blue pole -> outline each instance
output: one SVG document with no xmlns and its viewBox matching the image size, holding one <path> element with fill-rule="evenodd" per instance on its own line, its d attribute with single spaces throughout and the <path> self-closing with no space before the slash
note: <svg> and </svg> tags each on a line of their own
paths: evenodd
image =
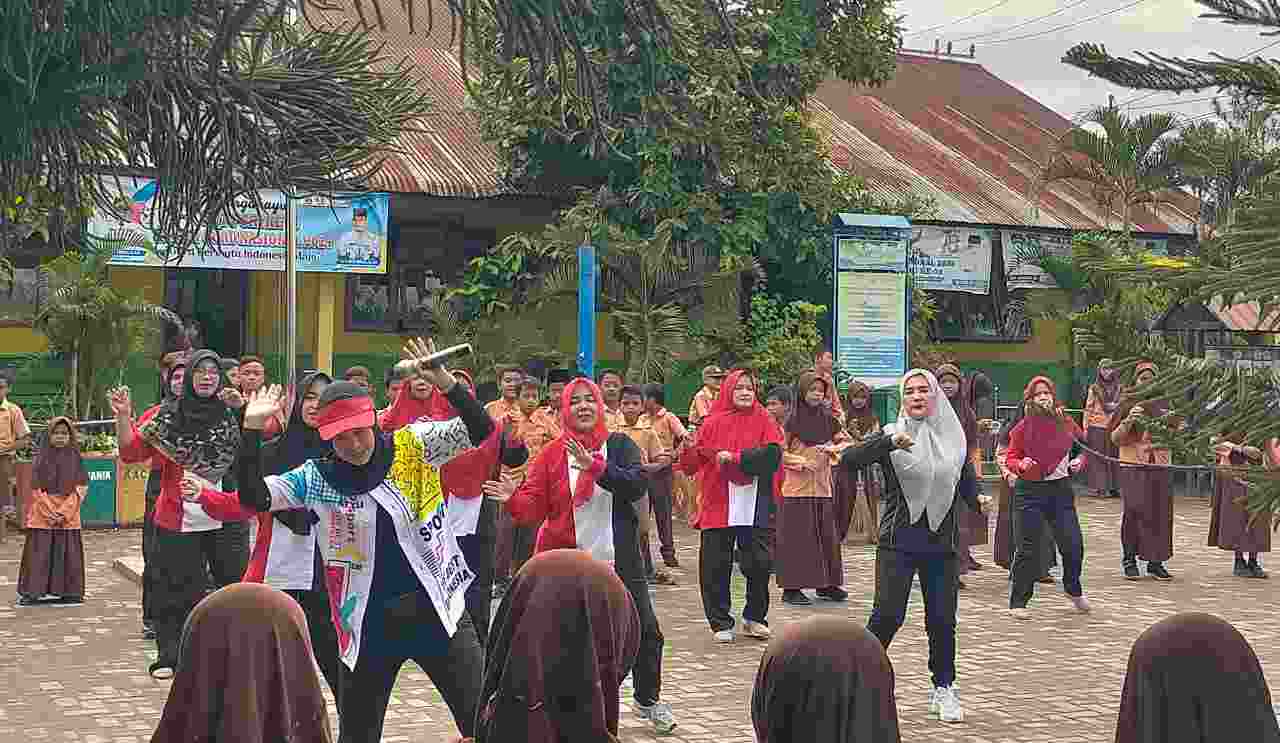
<svg viewBox="0 0 1280 743">
<path fill-rule="evenodd" d="M 595 313 L 596 273 L 594 246 L 585 244 L 578 247 L 579 278 L 578 285 L 578 347 L 577 366 L 580 373 L 588 377 L 594 377 L 595 335 L 596 326 Z"/>
</svg>

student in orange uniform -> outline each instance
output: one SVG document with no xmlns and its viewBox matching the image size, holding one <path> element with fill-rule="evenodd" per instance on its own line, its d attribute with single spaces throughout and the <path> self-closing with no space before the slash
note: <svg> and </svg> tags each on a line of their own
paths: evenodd
<svg viewBox="0 0 1280 743">
<path fill-rule="evenodd" d="M 669 567 L 680 567 L 675 553 L 672 520 L 674 480 L 672 466 L 675 452 L 688 433 L 679 418 L 665 408 L 665 390 L 661 384 L 651 383 L 644 386 L 645 414 L 641 423 L 652 429 L 663 450 L 655 462 L 664 466 L 653 473 L 650 492 L 655 515 L 656 527 L 661 544 L 661 550 L 664 562 Z"/>
<path fill-rule="evenodd" d="M 628 385 L 621 387 L 619 411 L 621 424 L 610 430 L 627 434 L 641 451 L 642 461 L 652 489 L 654 478 L 660 476 L 663 471 L 670 473 L 669 456 L 655 433 L 643 416 L 644 394 L 642 386 Z M 675 582 L 667 572 L 656 570 L 649 545 L 649 536 L 653 526 L 651 493 L 637 502 L 637 509 L 641 524 L 640 546 L 647 579 L 652 583 L 672 586 Z"/>
</svg>

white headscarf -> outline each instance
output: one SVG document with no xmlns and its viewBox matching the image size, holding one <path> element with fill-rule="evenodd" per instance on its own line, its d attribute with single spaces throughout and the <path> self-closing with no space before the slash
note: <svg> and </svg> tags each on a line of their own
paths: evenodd
<svg viewBox="0 0 1280 743">
<path fill-rule="evenodd" d="M 915 443 L 910 450 L 895 449 L 890 456 L 909 510 L 910 523 L 914 524 L 923 512 L 927 513 L 930 530 L 936 533 L 950 509 L 967 455 L 967 442 L 962 424 L 934 375 L 927 370 L 913 369 L 905 374 L 900 383 L 900 395 L 903 403 L 896 423 L 885 425 L 883 431 L 889 437 L 901 432 L 909 434 Z M 908 379 L 923 375 L 930 387 L 928 412 L 924 418 L 917 420 L 907 414 L 905 404 L 905 386 Z"/>
</svg>

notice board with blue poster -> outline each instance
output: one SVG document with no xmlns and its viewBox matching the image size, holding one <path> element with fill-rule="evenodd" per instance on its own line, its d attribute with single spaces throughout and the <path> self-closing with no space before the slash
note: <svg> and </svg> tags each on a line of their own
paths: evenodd
<svg viewBox="0 0 1280 743">
<path fill-rule="evenodd" d="M 833 222 L 834 301 L 833 306 L 835 368 L 847 379 L 860 381 L 875 389 L 896 386 L 907 369 L 909 304 L 908 251 L 912 235 L 910 222 L 901 216 L 838 214 Z"/>
</svg>

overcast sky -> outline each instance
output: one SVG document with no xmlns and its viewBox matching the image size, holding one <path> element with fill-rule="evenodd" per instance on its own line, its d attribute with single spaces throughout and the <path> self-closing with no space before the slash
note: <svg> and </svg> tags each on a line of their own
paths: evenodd
<svg viewBox="0 0 1280 743">
<path fill-rule="evenodd" d="M 1280 39 L 1261 37 L 1252 27 L 1230 26 L 1219 21 L 1197 17 L 1207 9 L 1192 0 L 1139 0 L 1135 6 L 1074 27 L 1029 39 L 1000 41 L 1047 31 L 1128 5 L 1136 0 L 1007 0 L 1001 5 L 967 20 L 959 20 L 972 13 L 998 4 L 1001 0 L 897 0 L 897 14 L 905 16 L 905 48 L 932 49 L 936 39 L 955 41 L 954 52 L 967 51 L 971 43 L 977 46 L 976 59 L 990 71 L 1070 119 L 1083 108 L 1106 103 L 1109 92 L 1121 103 L 1147 93 L 1115 87 L 1061 62 L 1064 51 L 1082 40 L 1104 44 L 1111 54 L 1129 56 L 1135 51 L 1153 51 L 1168 55 L 1206 58 L 1209 52 L 1241 55 Z M 1162 110 L 1193 116 L 1212 110 L 1210 101 L 1189 101 L 1214 96 L 1217 90 L 1177 95 L 1162 93 L 1132 103 L 1134 114 Z M 1065 8 L 1060 14 L 1022 26 L 1029 20 Z M 1268 57 L 1280 57 L 1280 44 L 1261 53 Z M 988 33 L 980 39 L 964 38 Z M 1149 108 L 1169 101 L 1172 105 Z"/>
</svg>

